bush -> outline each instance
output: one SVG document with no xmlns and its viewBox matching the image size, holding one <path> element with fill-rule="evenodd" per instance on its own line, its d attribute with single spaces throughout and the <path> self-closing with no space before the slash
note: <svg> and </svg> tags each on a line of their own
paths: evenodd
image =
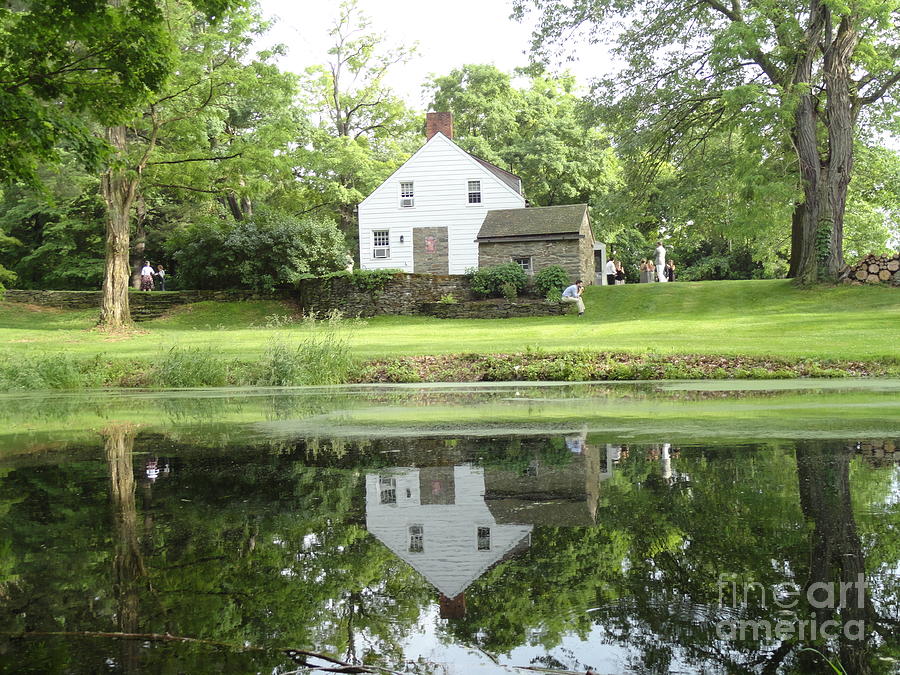
<svg viewBox="0 0 900 675">
<path fill-rule="evenodd" d="M 471 288 L 474 293 L 483 297 L 500 297 L 504 295 L 503 290 L 504 284 L 510 284 L 516 289 L 516 295 L 526 288 L 528 281 L 528 277 L 519 265 L 514 262 L 501 265 L 481 268 L 471 274 Z"/>
<path fill-rule="evenodd" d="M 540 270 L 536 275 L 534 279 L 535 292 L 542 297 L 548 297 L 551 295 L 560 295 L 565 288 L 570 285 L 570 278 L 567 272 L 561 267 L 557 265 L 553 265 Z"/>
<path fill-rule="evenodd" d="M 513 282 L 506 282 L 501 285 L 501 293 L 505 299 L 511 302 L 515 300 L 518 296 L 518 290 Z"/>
<path fill-rule="evenodd" d="M 261 210 L 249 220 L 235 223 L 223 220 L 195 223 L 173 235 L 166 246 L 177 265 L 178 288 L 217 289 L 241 288 L 263 291 L 296 285 L 300 279 L 311 275 L 320 276 L 342 269 L 346 264 L 347 243 L 333 221 L 313 218 L 298 219 L 284 212 Z"/>
</svg>

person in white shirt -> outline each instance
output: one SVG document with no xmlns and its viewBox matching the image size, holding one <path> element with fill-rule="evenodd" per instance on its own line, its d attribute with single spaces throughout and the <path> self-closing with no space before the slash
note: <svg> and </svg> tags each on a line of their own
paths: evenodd
<svg viewBox="0 0 900 675">
<path fill-rule="evenodd" d="M 661 241 L 658 241 L 655 251 L 655 264 L 657 276 L 659 282 L 666 282 L 667 280 L 665 273 L 665 266 L 666 250 Z"/>
<path fill-rule="evenodd" d="M 154 287 L 153 277 L 154 271 L 149 261 L 145 261 L 142 269 L 141 270 L 141 278 L 140 291 L 152 291 Z"/>
<path fill-rule="evenodd" d="M 610 259 L 606 264 L 605 271 L 607 281 L 607 285 L 615 285 L 616 281 L 616 268 L 614 260 Z"/>
<path fill-rule="evenodd" d="M 576 283 L 568 287 L 563 291 L 561 299 L 562 303 L 575 303 L 577 306 L 579 316 L 583 315 L 585 310 L 585 306 L 581 296 L 583 292 L 583 281 L 579 279 Z"/>
</svg>

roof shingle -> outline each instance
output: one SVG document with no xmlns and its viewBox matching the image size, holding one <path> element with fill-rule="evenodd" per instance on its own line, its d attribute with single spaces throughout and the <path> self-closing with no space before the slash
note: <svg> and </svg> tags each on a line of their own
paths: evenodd
<svg viewBox="0 0 900 675">
<path fill-rule="evenodd" d="M 585 204 L 494 210 L 488 211 L 478 235 L 477 239 L 517 236 L 579 233 L 588 206 Z"/>
</svg>

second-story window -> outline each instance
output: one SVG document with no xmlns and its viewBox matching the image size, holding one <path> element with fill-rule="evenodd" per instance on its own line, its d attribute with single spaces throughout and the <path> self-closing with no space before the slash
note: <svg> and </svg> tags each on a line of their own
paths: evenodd
<svg viewBox="0 0 900 675">
<path fill-rule="evenodd" d="M 404 208 L 410 208 L 414 206 L 414 185 L 412 181 L 400 181 L 400 206 Z"/>
<path fill-rule="evenodd" d="M 467 186 L 467 204 L 482 204 L 481 180 L 469 180 Z"/>
</svg>

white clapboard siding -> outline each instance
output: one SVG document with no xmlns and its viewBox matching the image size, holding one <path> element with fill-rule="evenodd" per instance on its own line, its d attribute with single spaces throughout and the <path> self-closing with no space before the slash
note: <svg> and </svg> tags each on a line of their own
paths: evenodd
<svg viewBox="0 0 900 675">
<path fill-rule="evenodd" d="M 412 231 L 414 227 L 447 227 L 449 244 L 449 274 L 462 274 L 469 268 L 477 267 L 478 258 L 476 238 L 487 210 L 525 207 L 524 197 L 513 190 L 442 134 L 438 132 L 403 165 L 359 205 L 360 266 L 364 269 L 391 268 L 414 272 Z M 373 258 L 372 231 L 390 230 L 390 257 L 386 259 Z M 401 181 L 412 181 L 414 185 L 414 208 L 400 207 L 400 185 Z M 482 201 L 481 205 L 467 205 L 469 180 L 481 180 Z"/>
<path fill-rule="evenodd" d="M 461 593 L 490 567 L 530 535 L 533 526 L 525 524 L 497 524 L 484 500 L 485 488 L 483 468 L 466 464 L 454 467 L 454 483 L 455 499 L 453 504 L 421 504 L 419 469 L 409 468 L 384 469 L 382 474 L 367 474 L 366 479 L 366 526 L 368 531 L 409 564 L 446 597 L 453 598 Z M 396 484 L 396 503 L 383 504 L 379 494 L 381 478 L 391 478 Z M 421 526 L 423 534 L 422 551 L 409 552 L 409 528 L 413 525 Z M 477 533 L 479 527 L 490 527 L 490 550 L 478 550 Z"/>
</svg>

